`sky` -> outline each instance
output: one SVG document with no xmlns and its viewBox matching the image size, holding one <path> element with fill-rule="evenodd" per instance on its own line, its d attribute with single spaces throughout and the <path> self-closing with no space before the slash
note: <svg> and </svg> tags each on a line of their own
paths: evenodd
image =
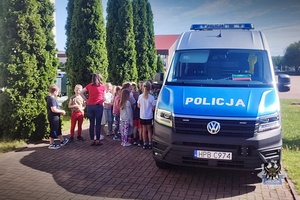
<svg viewBox="0 0 300 200">
<path fill-rule="evenodd" d="M 190 29 L 191 24 L 202 23 L 212 23 L 216 24 L 229 23 L 250 23 L 254 24 L 255 30 L 259 30 L 263 32 L 267 38 L 272 56 L 284 55 L 286 48 L 292 43 L 300 41 L 300 0 L 147 0 L 150 2 L 154 19 L 154 31 L 156 35 L 163 34 L 179 34 Z M 65 30 L 65 25 L 67 17 L 67 11 L 66 9 L 68 0 L 56 0 L 55 4 L 56 14 L 56 37 L 57 49 L 64 52 L 66 39 Z M 107 0 L 102 0 L 104 20 L 106 17 L 106 10 Z"/>
</svg>

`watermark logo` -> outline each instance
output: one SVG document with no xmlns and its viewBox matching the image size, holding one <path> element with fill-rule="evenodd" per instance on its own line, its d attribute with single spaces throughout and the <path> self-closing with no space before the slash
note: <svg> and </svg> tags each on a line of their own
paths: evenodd
<svg viewBox="0 0 300 200">
<path fill-rule="evenodd" d="M 262 165 L 262 183 L 265 185 L 282 185 L 282 180 L 284 177 L 284 176 L 281 172 L 281 166 L 279 162 L 277 161 L 273 161 L 273 160 L 267 163 L 263 164 Z"/>
</svg>

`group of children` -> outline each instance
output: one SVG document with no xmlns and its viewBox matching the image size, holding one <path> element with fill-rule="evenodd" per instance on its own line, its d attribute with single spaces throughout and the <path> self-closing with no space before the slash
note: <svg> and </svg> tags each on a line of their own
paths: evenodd
<svg viewBox="0 0 300 200">
<path fill-rule="evenodd" d="M 104 135 L 108 136 L 113 135 L 113 140 L 120 141 L 122 146 L 127 147 L 133 145 L 141 146 L 145 149 L 152 149 L 152 128 L 153 118 L 157 94 L 153 89 L 151 81 L 144 82 L 140 81 L 137 88 L 136 83 L 127 82 L 122 84 L 122 86 L 114 86 L 110 83 L 105 84 L 106 89 L 104 94 L 103 111 L 101 126 L 101 131 L 100 140 L 104 140 Z M 84 141 L 82 135 L 82 126 L 84 118 L 84 110 L 86 107 L 86 103 L 81 96 L 80 93 L 82 86 L 78 84 L 74 89 L 74 95 L 69 100 L 68 107 L 72 110 L 71 119 L 70 136 L 69 140 L 62 137 L 61 132 L 61 124 L 59 116 L 65 114 L 65 111 L 60 109 L 55 97 L 57 96 L 59 88 L 55 85 L 51 85 L 49 91 L 49 95 L 47 98 L 47 102 L 48 118 L 50 126 L 50 149 L 57 149 L 69 142 L 73 142 L 75 137 L 75 128 L 77 122 L 77 141 Z M 59 138 L 62 143 L 58 144 L 55 143 L 54 138 Z M 58 116 L 58 123 L 53 117 L 48 115 L 54 115 Z M 107 131 L 103 128 L 107 125 Z M 55 132 L 59 132 L 56 134 L 52 134 Z"/>
</svg>

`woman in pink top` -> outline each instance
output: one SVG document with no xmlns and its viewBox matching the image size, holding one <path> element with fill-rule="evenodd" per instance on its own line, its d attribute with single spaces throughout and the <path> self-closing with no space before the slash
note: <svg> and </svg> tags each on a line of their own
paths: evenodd
<svg viewBox="0 0 300 200">
<path fill-rule="evenodd" d="M 101 123 L 103 111 L 104 93 L 106 89 L 106 88 L 102 81 L 102 77 L 101 75 L 96 73 L 92 75 L 92 82 L 86 86 L 83 90 L 81 90 L 80 94 L 87 103 L 87 112 L 90 123 L 89 129 L 90 137 L 92 141 L 91 145 L 97 145 L 95 146 L 102 145 L 100 141 L 101 127 Z M 96 140 L 94 140 L 94 129 L 96 123 Z M 86 98 L 84 94 L 87 92 L 88 94 L 88 98 Z"/>
</svg>

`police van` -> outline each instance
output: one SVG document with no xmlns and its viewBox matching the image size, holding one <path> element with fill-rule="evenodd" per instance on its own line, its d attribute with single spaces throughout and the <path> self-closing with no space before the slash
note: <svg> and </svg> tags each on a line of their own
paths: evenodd
<svg viewBox="0 0 300 200">
<path fill-rule="evenodd" d="M 165 168 L 174 165 L 229 169 L 254 170 L 261 169 L 262 164 L 272 161 L 281 161 L 282 137 L 280 107 L 278 92 L 286 92 L 290 90 L 290 76 L 283 74 L 278 75 L 278 81 L 276 80 L 270 53 L 266 38 L 262 32 L 254 30 L 253 24 L 249 23 L 241 24 L 195 24 L 191 26 L 191 30 L 183 33 L 178 39 L 172 61 L 164 79 L 157 101 L 154 119 L 153 144 L 153 157 L 158 168 Z M 156 76 L 157 81 L 162 81 L 161 76 Z"/>
</svg>

